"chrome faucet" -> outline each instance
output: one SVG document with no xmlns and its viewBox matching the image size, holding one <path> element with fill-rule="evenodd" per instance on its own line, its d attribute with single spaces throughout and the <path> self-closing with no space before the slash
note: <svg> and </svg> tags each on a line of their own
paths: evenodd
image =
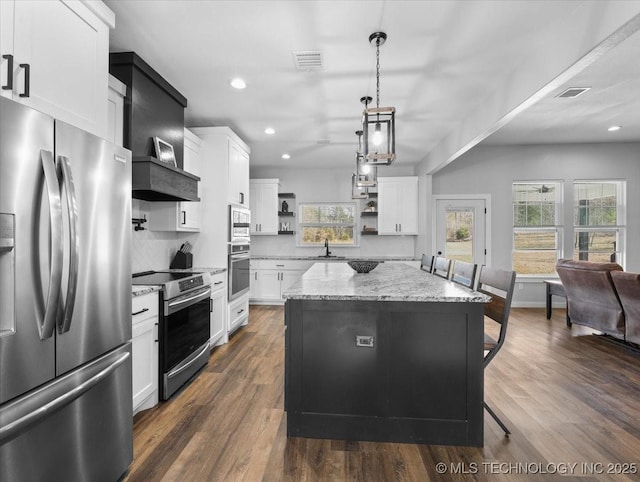
<svg viewBox="0 0 640 482">
<path fill-rule="evenodd" d="M 324 246 L 326 250 L 326 252 L 325 256 L 328 257 L 330 256 L 331 252 L 330 250 L 329 252 L 329 245 L 328 238 L 325 238 L 325 242 Z"/>
</svg>

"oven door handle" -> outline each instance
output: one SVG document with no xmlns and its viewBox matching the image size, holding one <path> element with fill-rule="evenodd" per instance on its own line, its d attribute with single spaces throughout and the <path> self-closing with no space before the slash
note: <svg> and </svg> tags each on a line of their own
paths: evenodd
<svg viewBox="0 0 640 482">
<path fill-rule="evenodd" d="M 247 259 L 251 258 L 250 257 L 250 253 L 243 253 L 241 254 L 230 254 L 232 261 Z"/>
<path fill-rule="evenodd" d="M 187 306 L 194 304 L 205 299 L 210 298 L 211 292 L 210 286 L 204 291 L 197 294 L 191 297 L 170 303 L 168 305 L 168 314 L 171 314 L 183 308 L 183 305 L 188 304 Z"/>
</svg>

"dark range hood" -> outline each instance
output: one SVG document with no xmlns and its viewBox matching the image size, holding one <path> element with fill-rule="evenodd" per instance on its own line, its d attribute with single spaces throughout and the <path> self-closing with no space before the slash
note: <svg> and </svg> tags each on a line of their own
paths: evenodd
<svg viewBox="0 0 640 482">
<path fill-rule="evenodd" d="M 201 201 L 198 197 L 197 183 L 200 179 L 199 177 L 160 161 L 152 156 L 133 157 L 132 192 L 133 198 L 149 201 Z"/>
<path fill-rule="evenodd" d="M 124 110 L 124 146 L 132 151 L 133 158 L 132 187 L 132 198 L 150 201 L 199 201 L 197 184 L 200 178 L 183 170 L 184 132 L 184 110 L 187 105 L 187 99 L 168 83 L 165 79 L 134 52 L 110 53 L 110 73 L 124 83 L 127 87 Z M 155 156 L 153 137 L 158 137 L 172 145 L 175 154 L 176 166 L 161 162 Z"/>
</svg>

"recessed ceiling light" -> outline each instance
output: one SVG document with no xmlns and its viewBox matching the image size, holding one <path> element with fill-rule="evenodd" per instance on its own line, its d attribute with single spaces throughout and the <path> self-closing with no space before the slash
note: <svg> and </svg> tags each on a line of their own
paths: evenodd
<svg viewBox="0 0 640 482">
<path fill-rule="evenodd" d="M 612 126 L 608 128 L 608 131 L 611 132 L 617 131 L 621 129 L 623 127 L 615 125 L 617 126 Z"/>
<path fill-rule="evenodd" d="M 241 90 L 242 89 L 246 88 L 246 83 L 243 79 L 239 78 L 235 78 L 231 80 L 230 84 L 233 88 Z"/>
<path fill-rule="evenodd" d="M 265 134 L 271 135 L 275 134 L 275 129 L 272 128 L 272 127 L 268 127 L 264 129 Z"/>
<path fill-rule="evenodd" d="M 282 155 L 282 159 L 289 159 L 292 157 L 288 154 L 286 153 Z"/>
</svg>

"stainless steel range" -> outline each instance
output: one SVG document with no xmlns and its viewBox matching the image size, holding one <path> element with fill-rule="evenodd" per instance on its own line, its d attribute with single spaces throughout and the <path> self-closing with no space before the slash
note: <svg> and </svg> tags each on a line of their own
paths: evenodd
<svg viewBox="0 0 640 482">
<path fill-rule="evenodd" d="M 211 279 L 208 273 L 157 272 L 149 271 L 133 275 L 133 285 L 162 286 L 160 301 L 159 352 L 159 371 L 160 399 L 167 400 L 183 385 L 189 381 L 208 361 L 209 353 L 210 322 L 211 302 Z"/>
</svg>

